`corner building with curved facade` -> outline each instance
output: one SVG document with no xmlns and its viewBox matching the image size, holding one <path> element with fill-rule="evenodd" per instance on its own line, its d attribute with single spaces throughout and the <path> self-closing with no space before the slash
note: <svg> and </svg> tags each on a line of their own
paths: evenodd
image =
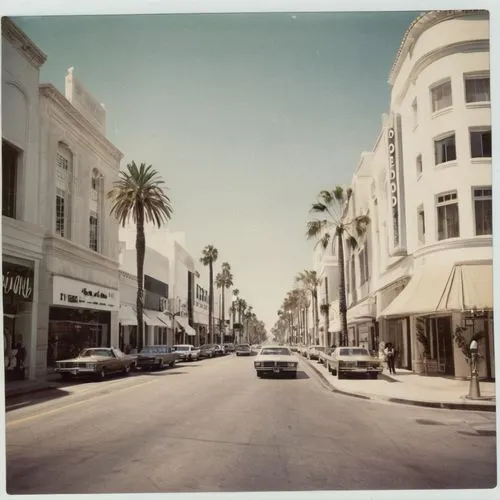
<svg viewBox="0 0 500 500">
<path fill-rule="evenodd" d="M 469 375 L 469 368 L 454 339 L 457 328 L 461 328 L 465 340 L 480 332 L 479 351 L 484 358 L 480 365 L 480 377 L 494 378 L 492 231 L 492 167 L 489 42 L 489 13 L 482 11 L 431 11 L 417 18 L 404 35 L 389 77 L 391 88 L 390 114 L 383 116 L 383 125 L 373 151 L 363 153 L 352 182 L 355 215 L 369 211 L 371 222 L 366 237 L 357 250 L 346 254 L 349 343 L 367 345 L 377 351 L 381 342 L 394 342 L 399 367 L 419 372 L 423 370 L 423 344 L 417 340 L 417 332 L 424 333 L 429 340 L 430 355 L 426 362 L 428 371 L 444 375 L 462 377 Z"/>
</svg>

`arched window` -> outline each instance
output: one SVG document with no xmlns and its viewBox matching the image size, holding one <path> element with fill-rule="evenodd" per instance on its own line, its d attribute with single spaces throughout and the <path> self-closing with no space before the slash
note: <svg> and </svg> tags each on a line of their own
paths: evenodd
<svg viewBox="0 0 500 500">
<path fill-rule="evenodd" d="M 103 184 L 102 175 L 95 168 L 92 173 L 91 182 L 90 210 L 89 219 L 89 247 L 96 252 L 100 252 L 100 238 L 99 238 L 101 218 L 102 190 Z"/>
<path fill-rule="evenodd" d="M 68 147 L 63 143 L 59 143 L 56 158 L 56 225 L 55 229 L 57 234 L 62 237 L 71 239 L 71 201 L 72 185 L 73 163 L 73 155 Z"/>
</svg>

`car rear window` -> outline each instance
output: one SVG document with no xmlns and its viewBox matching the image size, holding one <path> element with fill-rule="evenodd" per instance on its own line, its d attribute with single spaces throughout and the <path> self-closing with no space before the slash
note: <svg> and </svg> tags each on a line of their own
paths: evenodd
<svg viewBox="0 0 500 500">
<path fill-rule="evenodd" d="M 362 348 L 350 348 L 348 349 L 344 348 L 339 350 L 339 355 L 344 356 L 354 356 L 365 355 L 369 355 L 368 351 L 366 349 Z"/>
</svg>

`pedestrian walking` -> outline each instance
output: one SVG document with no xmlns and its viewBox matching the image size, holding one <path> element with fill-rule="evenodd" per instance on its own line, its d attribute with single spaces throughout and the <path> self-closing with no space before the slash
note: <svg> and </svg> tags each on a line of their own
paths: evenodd
<svg viewBox="0 0 500 500">
<path fill-rule="evenodd" d="M 389 371 L 390 374 L 396 374 L 395 369 L 394 363 L 395 357 L 395 352 L 394 347 L 392 343 L 388 343 L 386 346 L 385 351 L 386 358 Z"/>
</svg>

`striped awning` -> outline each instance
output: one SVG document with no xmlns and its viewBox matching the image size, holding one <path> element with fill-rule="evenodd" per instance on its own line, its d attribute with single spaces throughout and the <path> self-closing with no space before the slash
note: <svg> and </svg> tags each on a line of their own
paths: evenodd
<svg viewBox="0 0 500 500">
<path fill-rule="evenodd" d="M 151 326 L 163 327 L 164 328 L 170 326 L 168 319 L 161 311 L 157 311 L 145 309 L 143 313 L 143 318 L 146 325 Z"/>
</svg>

